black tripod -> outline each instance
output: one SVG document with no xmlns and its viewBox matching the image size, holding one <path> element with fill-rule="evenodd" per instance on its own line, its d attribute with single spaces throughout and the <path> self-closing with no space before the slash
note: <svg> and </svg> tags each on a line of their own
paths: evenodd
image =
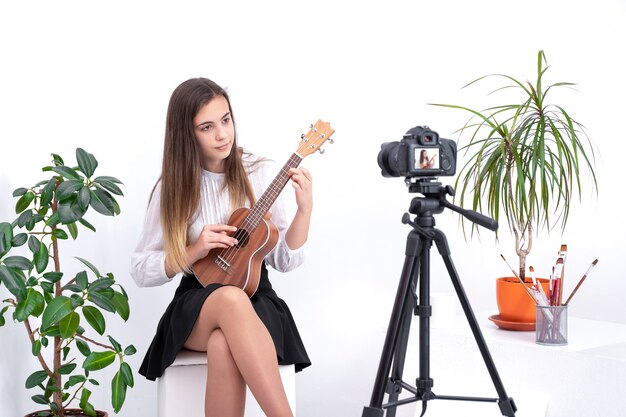
<svg viewBox="0 0 626 417">
<path fill-rule="evenodd" d="M 402 222 L 413 227 L 407 238 L 405 261 L 387 332 L 369 407 L 364 407 L 362 417 L 382 417 L 387 410 L 386 417 L 395 417 L 397 406 L 417 401 L 422 401 L 422 417 L 425 413 L 428 401 L 438 399 L 464 401 L 497 402 L 503 416 L 514 416 L 517 409 L 512 398 L 508 397 L 452 261 L 446 237 L 442 231 L 434 228 L 435 222 L 433 214 L 441 213 L 445 207 L 461 214 L 473 222 L 495 231 L 498 226 L 494 220 L 473 211 L 460 208 L 447 201 L 446 194 L 453 196 L 455 192 L 451 186 L 442 187 L 440 183 L 427 179 L 420 179 L 417 183 L 408 182 L 410 192 L 419 192 L 425 197 L 415 197 L 410 204 L 409 212 L 416 215 L 414 222 L 410 221 L 410 215 L 405 213 Z M 433 380 L 430 376 L 430 326 L 429 322 L 431 314 L 430 297 L 430 249 L 434 241 L 442 257 L 479 349 L 497 392 L 499 398 L 491 398 L 438 395 L 432 391 Z M 402 376 L 412 315 L 419 315 L 419 376 L 414 387 L 403 381 Z M 414 397 L 398 400 L 402 388 L 412 393 Z M 382 403 L 386 391 L 389 395 L 388 403 Z M 419 281 L 419 297 L 416 292 Z"/>
</svg>

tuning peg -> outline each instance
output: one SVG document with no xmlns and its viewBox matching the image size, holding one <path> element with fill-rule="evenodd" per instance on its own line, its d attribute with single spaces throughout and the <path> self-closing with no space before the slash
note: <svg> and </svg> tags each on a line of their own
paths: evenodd
<svg viewBox="0 0 626 417">
<path fill-rule="evenodd" d="M 334 139 L 330 138 L 329 137 L 328 141 L 330 144 L 334 144 Z"/>
<path fill-rule="evenodd" d="M 324 154 L 325 153 L 325 149 L 321 148 L 318 149 L 318 150 L 320 154 Z"/>
<path fill-rule="evenodd" d="M 306 138 L 305 134 L 301 134 L 301 138 L 304 142 L 308 142 L 308 138 Z"/>
</svg>

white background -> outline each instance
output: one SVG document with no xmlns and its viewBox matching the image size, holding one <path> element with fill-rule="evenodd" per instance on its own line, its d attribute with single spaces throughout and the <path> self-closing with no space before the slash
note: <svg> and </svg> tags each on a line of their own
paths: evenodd
<svg viewBox="0 0 626 417">
<path fill-rule="evenodd" d="M 341 2 L 336 1 L 305 2 L 180 1 L 172 4 L 125 2 L 0 2 L 0 220 L 14 220 L 13 189 L 47 178 L 38 168 L 49 163 L 52 151 L 74 163 L 74 149 L 81 146 L 99 158 L 98 174 L 118 177 L 125 183 L 119 218 L 86 215 L 98 228 L 97 234 L 81 230 L 78 242 L 62 245 L 62 269 L 77 272 L 81 266 L 72 256 L 88 258 L 103 271 L 111 271 L 130 294 L 131 317 L 127 324 L 112 316 L 106 330 L 125 345 L 134 343 L 140 353 L 128 359 L 136 371 L 160 316 L 177 284 L 139 290 L 128 274 L 130 254 L 140 233 L 148 196 L 160 172 L 165 114 L 170 94 L 179 83 L 196 75 L 211 78 L 230 91 L 242 146 L 283 163 L 295 149 L 299 138 L 318 117 L 332 122 L 337 143 L 303 162 L 314 174 L 315 210 L 306 265 L 286 275 L 271 271 L 273 285 L 291 307 L 314 365 L 298 376 L 298 416 L 358 416 L 369 401 L 388 319 L 404 257 L 405 238 L 410 228 L 399 223 L 412 198 L 401 179 L 382 178 L 376 160 L 381 143 L 399 139 L 412 126 L 426 124 L 448 139 L 465 122 L 465 114 L 426 105 L 433 102 L 451 102 L 481 108 L 489 88 L 460 89 L 464 84 L 483 74 L 498 72 L 532 79 L 535 75 L 537 50 L 545 49 L 549 64 L 548 81 L 574 81 L 579 89 L 554 95 L 587 128 L 598 150 L 596 163 L 600 192 L 597 198 L 590 193 L 585 172 L 581 202 L 575 200 L 565 233 L 541 231 L 528 261 L 542 275 L 547 275 L 561 242 L 569 245 L 567 292 L 595 257 L 601 262 L 570 305 L 573 316 L 626 323 L 626 277 L 622 262 L 626 229 L 623 214 L 624 135 L 623 131 L 626 63 L 626 4 L 623 0 L 502 2 L 498 1 Z M 495 277 L 510 274 L 499 253 L 515 262 L 514 246 L 503 224 L 499 244 L 490 232 L 465 242 L 457 214 L 446 212 L 436 217 L 438 226 L 447 234 L 454 261 L 475 311 L 495 310 Z M 23 327 L 10 322 L 0 330 L 0 407 L 2 415 L 19 416 L 36 408 L 22 382 L 36 367 Z M 155 416 L 156 385 L 138 376 L 120 416 Z M 433 249 L 431 275 L 433 291 L 452 291 L 445 268 Z M 92 396 L 97 407 L 110 410 L 109 381 L 113 371 L 101 371 L 102 388 Z M 443 184 L 452 184 L 455 178 L 441 177 Z"/>
</svg>

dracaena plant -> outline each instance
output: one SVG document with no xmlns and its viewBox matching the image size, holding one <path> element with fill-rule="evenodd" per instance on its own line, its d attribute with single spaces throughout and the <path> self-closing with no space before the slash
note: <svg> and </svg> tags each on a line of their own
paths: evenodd
<svg viewBox="0 0 626 417">
<path fill-rule="evenodd" d="M 93 155 L 79 148 L 76 152 L 78 167 L 67 166 L 59 155 L 52 154 L 53 165 L 44 167 L 43 171 L 52 176 L 28 188 L 19 188 L 14 191 L 16 220 L 0 223 L 0 280 L 12 296 L 0 304 L 0 327 L 8 320 L 23 324 L 39 369 L 28 377 L 25 383 L 26 388 L 40 391 L 31 397 L 35 403 L 45 405 L 49 409 L 37 415 L 63 417 L 70 404 L 75 400 L 86 415 L 97 416 L 94 407 L 90 402 L 91 390 L 100 383 L 92 373 L 113 364 L 117 360 L 119 367 L 111 382 L 113 411 L 118 412 L 124 403 L 127 387 L 134 386 L 132 370 L 124 358 L 136 352 L 132 344 L 124 347 L 107 333 L 105 314 L 117 314 L 126 322 L 130 313 L 127 294 L 111 273 L 102 274 L 93 264 L 82 258 L 76 258 L 86 267 L 81 272 L 69 274 L 63 271 L 61 264 L 60 247 L 65 239 L 77 239 L 81 229 L 97 230 L 84 217 L 91 210 L 107 216 L 119 215 L 120 209 L 114 195 L 121 196 L 120 181 L 114 177 L 93 175 L 99 163 Z"/>
<path fill-rule="evenodd" d="M 581 179 L 585 171 L 589 172 L 591 179 L 591 188 L 597 192 L 597 184 L 594 168 L 594 150 L 583 125 L 573 118 L 564 106 L 551 102 L 555 89 L 576 85 L 568 82 L 545 83 L 544 78 L 548 67 L 544 52 L 539 50 L 537 60 L 537 78 L 532 82 L 527 80 L 523 81 L 508 75 L 494 74 L 483 76 L 467 84 L 464 88 L 489 79 L 497 79 L 503 82 L 491 94 L 504 92 L 518 93 L 519 99 L 513 103 L 507 102 L 496 104 L 484 110 L 476 110 L 464 106 L 449 104 L 433 104 L 471 113 L 471 118 L 459 131 L 470 138 L 468 143 L 460 149 L 466 160 L 456 180 L 457 196 L 461 204 L 470 201 L 473 209 L 481 211 L 486 208 L 490 216 L 497 220 L 504 214 L 509 227 L 514 236 L 516 253 L 519 259 L 519 275 L 524 279 L 526 259 L 532 248 L 534 235 L 544 226 L 549 230 L 559 223 L 563 232 L 566 226 L 573 196 L 581 197 Z"/>
</svg>

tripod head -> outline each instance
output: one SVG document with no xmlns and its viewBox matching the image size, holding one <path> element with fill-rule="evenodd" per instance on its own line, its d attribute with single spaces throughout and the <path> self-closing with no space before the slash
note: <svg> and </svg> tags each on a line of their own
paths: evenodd
<svg viewBox="0 0 626 417">
<path fill-rule="evenodd" d="M 436 182 L 436 178 L 419 178 L 415 180 L 410 178 L 406 178 L 405 182 L 409 188 L 409 192 L 423 194 L 423 197 L 414 197 L 409 208 L 409 213 L 417 215 L 417 223 L 423 227 L 433 227 L 434 223 L 433 214 L 438 214 L 447 208 L 460 214 L 472 222 L 491 230 L 496 231 L 498 227 L 497 221 L 475 211 L 464 209 L 449 202 L 446 198 L 447 195 L 454 196 L 455 192 L 453 187 L 448 185 L 444 187 L 440 182 Z M 403 223 L 411 223 L 406 213 L 403 219 Z"/>
</svg>

